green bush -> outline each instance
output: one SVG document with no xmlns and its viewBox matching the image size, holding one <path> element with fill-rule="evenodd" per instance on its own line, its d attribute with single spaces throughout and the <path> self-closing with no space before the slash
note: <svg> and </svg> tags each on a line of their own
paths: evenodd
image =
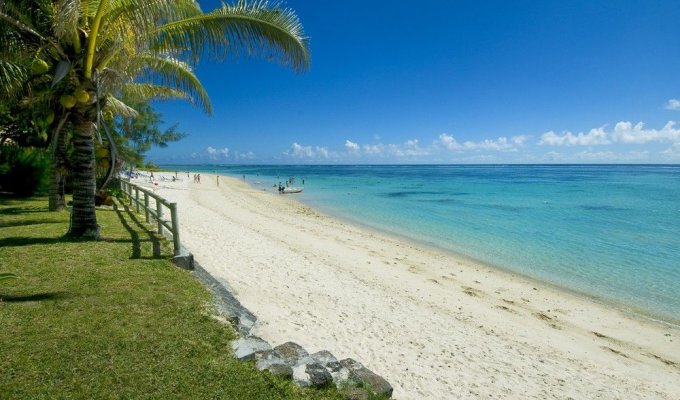
<svg viewBox="0 0 680 400">
<path fill-rule="evenodd" d="M 0 191 L 9 192 L 18 197 L 28 197 L 37 194 L 43 194 L 47 192 L 49 181 L 49 174 L 50 162 L 49 153 L 46 149 L 28 148 L 23 148 L 15 146 L 0 146 Z"/>
</svg>

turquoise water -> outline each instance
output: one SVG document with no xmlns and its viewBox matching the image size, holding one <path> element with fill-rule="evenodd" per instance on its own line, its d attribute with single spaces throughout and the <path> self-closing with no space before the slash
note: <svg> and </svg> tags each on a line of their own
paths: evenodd
<svg viewBox="0 0 680 400">
<path fill-rule="evenodd" d="M 182 170 L 214 172 L 241 177 L 245 174 L 249 182 L 271 190 L 271 185 L 292 176 L 297 177 L 296 186 L 301 186 L 301 178 L 305 179 L 304 192 L 295 198 L 327 213 L 449 250 L 519 273 L 669 321 L 680 322 L 680 165 L 486 165 L 482 166 L 429 165 L 418 166 L 165 166 Z"/>
</svg>

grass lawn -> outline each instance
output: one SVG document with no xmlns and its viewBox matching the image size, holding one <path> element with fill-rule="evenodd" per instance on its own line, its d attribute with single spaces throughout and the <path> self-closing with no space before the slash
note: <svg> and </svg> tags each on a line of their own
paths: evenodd
<svg viewBox="0 0 680 400">
<path fill-rule="evenodd" d="M 335 391 L 300 390 L 291 383 L 257 371 L 251 363 L 242 363 L 232 358 L 229 343 L 236 335 L 233 329 L 211 318 L 210 295 L 188 272 L 177 268 L 168 260 L 172 253 L 171 244 L 158 237 L 140 216 L 122 209 L 97 211 L 103 239 L 96 242 L 75 242 L 62 239 L 68 225 L 68 213 L 47 212 L 47 198 L 24 200 L 0 198 L 0 272 L 13 272 L 18 278 L 0 282 L 0 399 L 70 398 L 103 399 L 173 398 L 188 399 L 338 399 L 342 397 Z"/>
</svg>

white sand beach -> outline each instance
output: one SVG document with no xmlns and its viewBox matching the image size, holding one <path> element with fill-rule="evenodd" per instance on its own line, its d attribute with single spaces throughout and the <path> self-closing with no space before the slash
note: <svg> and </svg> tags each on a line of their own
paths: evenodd
<svg viewBox="0 0 680 400">
<path fill-rule="evenodd" d="M 219 188 L 213 175 L 202 174 L 202 184 L 192 183 L 184 173 L 180 182 L 160 181 L 156 192 L 169 200 L 178 202 L 182 241 L 204 268 L 217 278 L 228 283 L 242 304 L 259 317 L 253 332 L 274 345 L 294 340 L 311 352 L 327 349 L 340 358 L 353 357 L 394 385 L 394 399 L 514 398 L 519 399 L 680 399 L 680 328 L 625 313 L 586 298 L 445 252 L 331 218 L 295 201 L 293 197 L 255 189 L 240 180 L 220 176 Z M 149 187 L 141 178 L 132 181 Z"/>
</svg>

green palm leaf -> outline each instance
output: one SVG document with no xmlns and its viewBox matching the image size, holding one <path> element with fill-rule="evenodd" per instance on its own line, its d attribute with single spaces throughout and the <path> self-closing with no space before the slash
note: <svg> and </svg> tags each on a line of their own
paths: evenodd
<svg viewBox="0 0 680 400">
<path fill-rule="evenodd" d="M 235 5 L 225 5 L 209 13 L 170 22 L 158 28 L 158 35 L 155 46 L 161 52 L 178 55 L 185 54 L 188 49 L 196 62 L 206 50 L 217 59 L 223 59 L 230 54 L 235 57 L 241 54 L 263 56 L 293 68 L 297 71 L 302 71 L 308 68 L 310 63 L 308 40 L 304 35 L 300 21 L 294 12 L 289 9 L 271 8 L 267 1 L 256 1 L 251 3 L 240 1 Z"/>
</svg>

